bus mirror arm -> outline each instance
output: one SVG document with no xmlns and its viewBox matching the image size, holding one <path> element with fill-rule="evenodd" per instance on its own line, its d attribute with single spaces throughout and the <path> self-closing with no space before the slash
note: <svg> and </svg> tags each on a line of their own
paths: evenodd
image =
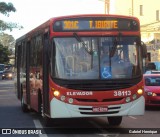
<svg viewBox="0 0 160 137">
<path fill-rule="evenodd" d="M 147 49 L 146 44 L 143 44 L 145 43 L 141 41 L 142 53 L 143 58 L 147 58 Z"/>
</svg>

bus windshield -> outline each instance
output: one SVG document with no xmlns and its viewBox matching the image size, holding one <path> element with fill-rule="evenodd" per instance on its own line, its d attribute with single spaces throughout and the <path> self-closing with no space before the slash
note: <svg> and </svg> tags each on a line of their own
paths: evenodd
<svg viewBox="0 0 160 137">
<path fill-rule="evenodd" d="M 52 75 L 54 78 L 67 79 L 75 79 L 73 80 L 80 79 L 113 79 L 132 78 L 141 75 L 142 69 L 141 63 L 139 62 L 140 58 L 140 46 L 136 43 L 141 43 L 137 41 L 138 37 L 132 36 L 122 36 L 119 38 L 115 36 L 109 37 L 80 37 L 81 41 L 74 37 L 58 38 L 54 38 L 53 41 L 55 47 L 52 55 L 52 59 L 55 59 L 55 65 L 52 65 Z"/>
</svg>

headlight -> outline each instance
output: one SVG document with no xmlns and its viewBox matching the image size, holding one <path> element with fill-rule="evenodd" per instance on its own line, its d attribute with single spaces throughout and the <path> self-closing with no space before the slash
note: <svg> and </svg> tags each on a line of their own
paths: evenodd
<svg viewBox="0 0 160 137">
<path fill-rule="evenodd" d="M 12 77 L 12 74 L 9 74 L 9 77 Z"/>
<path fill-rule="evenodd" d="M 147 92 L 148 97 L 149 96 L 152 96 L 152 92 Z"/>
<path fill-rule="evenodd" d="M 130 97 L 126 97 L 126 101 L 127 103 L 131 101 Z"/>
<path fill-rule="evenodd" d="M 67 98 L 66 97 L 62 95 L 60 98 L 62 102 L 63 101 Z"/>
<path fill-rule="evenodd" d="M 157 94 L 155 93 L 153 93 L 152 96 L 157 96 Z"/>
<path fill-rule="evenodd" d="M 53 92 L 53 94 L 56 98 L 57 97 L 60 95 L 60 92 L 56 90 Z"/>
<path fill-rule="evenodd" d="M 135 94 L 131 97 L 135 100 L 137 97 L 137 95 Z"/>
<path fill-rule="evenodd" d="M 143 94 L 143 90 L 142 89 L 138 89 L 137 92 L 140 96 L 141 95 Z"/>
<path fill-rule="evenodd" d="M 68 101 L 71 105 L 73 103 L 73 99 L 71 98 L 69 98 Z"/>
<path fill-rule="evenodd" d="M 148 96 L 157 96 L 157 94 L 152 92 L 146 92 Z"/>
</svg>

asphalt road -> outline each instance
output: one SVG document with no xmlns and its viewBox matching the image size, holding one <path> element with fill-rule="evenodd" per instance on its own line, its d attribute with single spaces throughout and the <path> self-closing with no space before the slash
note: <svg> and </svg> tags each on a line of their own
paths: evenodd
<svg viewBox="0 0 160 137">
<path fill-rule="evenodd" d="M 15 92 L 14 85 L 14 81 L 12 80 L 0 80 L 0 127 L 1 133 L 3 129 L 4 133 L 11 129 L 12 135 L 1 134 L 0 136 L 15 136 L 22 136 L 21 134 L 17 135 L 18 130 L 20 129 L 25 133 L 30 133 L 30 135 L 23 135 L 23 137 L 28 137 L 32 136 L 37 137 L 49 137 L 53 136 L 66 137 L 70 136 L 73 137 L 82 137 L 80 136 L 87 137 L 136 137 L 151 137 L 149 136 L 155 137 L 159 137 L 160 135 L 160 134 L 146 134 L 148 133 L 139 134 L 139 132 L 147 132 L 152 133 L 156 132 L 156 131 L 160 133 L 160 108 L 150 108 L 148 111 L 147 109 L 144 116 L 134 116 L 124 117 L 122 123 L 119 127 L 110 127 L 108 124 L 107 119 L 103 117 L 97 118 L 92 118 L 70 119 L 61 119 L 57 121 L 53 121 L 52 127 L 46 129 L 43 123 L 43 118 L 34 112 L 24 113 L 21 111 L 20 102 L 17 98 Z M 38 131 L 33 130 L 39 134 L 37 135 L 31 135 L 31 133 L 33 129 L 38 129 Z M 41 132 L 44 133 L 48 133 L 46 134 L 40 134 Z"/>
</svg>

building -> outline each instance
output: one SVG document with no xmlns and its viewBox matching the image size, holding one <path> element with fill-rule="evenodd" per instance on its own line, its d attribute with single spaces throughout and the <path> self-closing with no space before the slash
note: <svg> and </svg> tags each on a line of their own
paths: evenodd
<svg viewBox="0 0 160 137">
<path fill-rule="evenodd" d="M 153 1 L 147 0 L 110 0 L 110 2 L 113 8 L 111 14 L 116 14 L 133 16 L 138 17 L 140 21 L 141 27 L 141 33 L 142 41 L 144 41 L 147 45 L 149 61 L 160 61 L 160 5 L 160 0 L 151 0 Z"/>
</svg>

